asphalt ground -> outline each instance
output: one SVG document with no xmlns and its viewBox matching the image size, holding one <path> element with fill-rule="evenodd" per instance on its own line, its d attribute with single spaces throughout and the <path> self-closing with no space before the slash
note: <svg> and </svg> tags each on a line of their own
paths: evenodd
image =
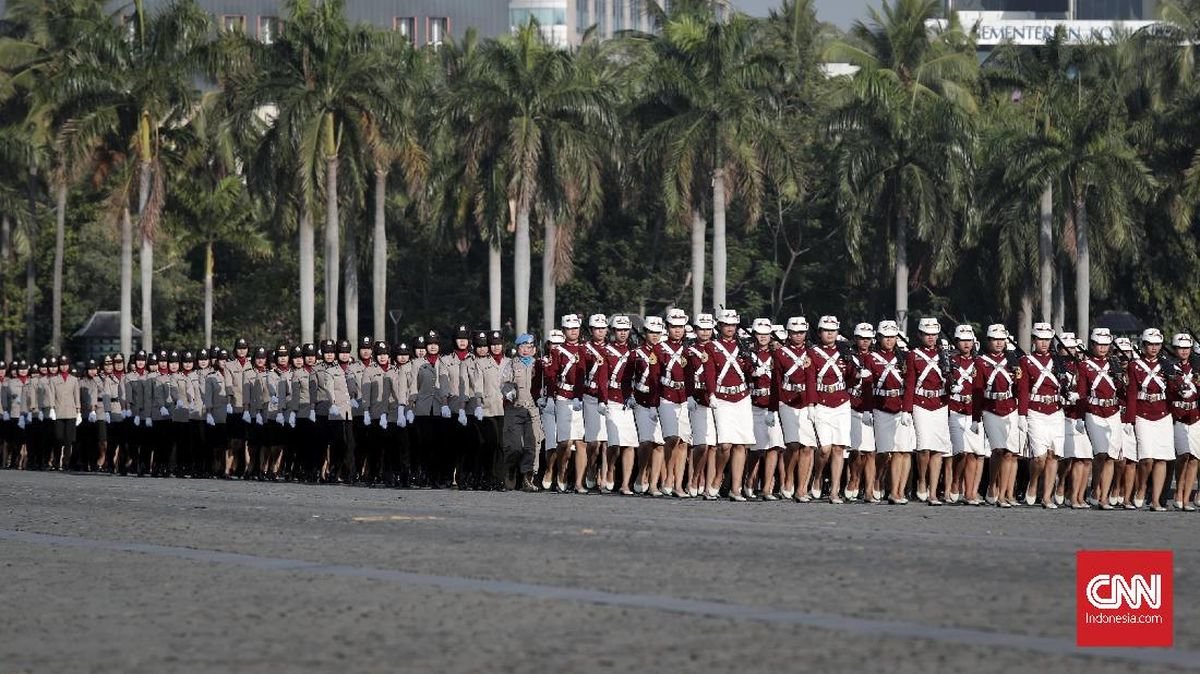
<svg viewBox="0 0 1200 674">
<path fill-rule="evenodd" d="M 987 672 L 1034 668 L 1058 672 L 1162 672 L 1200 670 L 1200 514 L 1186 513 L 898 506 L 707 502 L 634 497 L 380 489 L 234 481 L 133 478 L 6 471 L 0 473 L 0 673 L 20 672 L 595 671 L 666 671 Z M 1075 554 L 1076 549 L 1174 549 L 1175 648 L 1082 650 L 1075 648 Z"/>
</svg>

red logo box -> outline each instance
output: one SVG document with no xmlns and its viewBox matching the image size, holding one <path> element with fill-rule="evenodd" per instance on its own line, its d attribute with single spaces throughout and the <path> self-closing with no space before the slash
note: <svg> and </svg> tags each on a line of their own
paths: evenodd
<svg viewBox="0 0 1200 674">
<path fill-rule="evenodd" d="M 1173 643 L 1173 551 L 1137 551 L 1125 550 L 1103 551 L 1077 551 L 1076 595 L 1077 647 L 1171 647 Z"/>
</svg>

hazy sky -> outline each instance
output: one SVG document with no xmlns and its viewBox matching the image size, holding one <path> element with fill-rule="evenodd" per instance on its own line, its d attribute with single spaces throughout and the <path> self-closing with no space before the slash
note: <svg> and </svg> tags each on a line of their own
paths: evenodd
<svg viewBox="0 0 1200 674">
<path fill-rule="evenodd" d="M 865 8 L 870 4 L 878 5 L 877 0 L 816 0 L 818 15 L 819 20 L 833 23 L 842 28 L 847 28 L 854 19 L 861 18 L 865 15 Z M 778 7 L 780 0 L 734 0 L 734 5 L 750 14 L 763 15 L 771 8 Z"/>
</svg>

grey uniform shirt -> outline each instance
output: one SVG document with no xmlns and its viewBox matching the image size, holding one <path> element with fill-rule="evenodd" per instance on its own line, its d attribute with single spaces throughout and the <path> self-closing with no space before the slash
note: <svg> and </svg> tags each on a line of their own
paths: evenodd
<svg viewBox="0 0 1200 674">
<path fill-rule="evenodd" d="M 412 386 L 410 401 L 415 416 L 435 416 L 440 415 L 441 406 L 449 404 L 449 378 L 440 359 L 431 364 L 426 357 L 412 361 L 409 365 L 409 373 Z"/>
<path fill-rule="evenodd" d="M 352 416 L 356 418 L 361 418 L 367 406 L 363 388 L 363 377 L 369 364 L 359 360 L 354 360 L 348 364 L 345 371 L 348 397 L 358 403 L 358 409 L 351 406 Z"/>
<path fill-rule="evenodd" d="M 60 374 L 50 376 L 52 401 L 52 405 L 56 412 L 56 416 L 60 419 L 72 419 L 81 413 L 80 400 L 80 380 L 69 373 L 65 378 Z"/>
<path fill-rule="evenodd" d="M 211 414 L 216 424 L 225 424 L 227 419 L 227 405 L 231 403 L 231 399 L 229 395 L 229 387 L 226 372 L 212 370 L 204 377 L 202 401 L 207 414 Z"/>
<path fill-rule="evenodd" d="M 190 373 L 186 373 L 185 378 L 187 382 L 188 398 L 186 405 L 189 421 L 201 421 L 205 420 L 206 409 L 203 401 L 204 383 L 207 376 L 207 370 L 193 369 Z"/>
<path fill-rule="evenodd" d="M 339 413 L 334 420 L 349 420 L 352 411 L 348 386 L 348 372 L 351 362 L 344 367 L 338 362 L 330 364 L 318 365 L 317 372 L 317 391 L 316 402 L 318 416 L 330 418 L 331 407 L 336 407 Z"/>
<path fill-rule="evenodd" d="M 363 380 L 363 390 L 367 403 L 366 408 L 370 412 L 373 424 L 383 414 L 389 414 L 389 423 L 396 421 L 397 410 L 402 406 L 402 396 L 407 397 L 407 393 L 404 389 L 406 381 L 400 369 L 390 364 L 386 370 L 376 363 L 365 370 Z"/>
<path fill-rule="evenodd" d="M 476 388 L 473 381 L 475 356 L 469 353 L 462 359 L 457 353 L 453 352 L 439 357 L 439 361 L 447 378 L 446 394 L 449 400 L 448 404 L 453 414 L 461 410 L 472 411 L 472 401 Z"/>
<path fill-rule="evenodd" d="M 98 378 L 99 385 L 100 409 L 97 413 L 109 413 L 113 422 L 120 421 L 123 415 L 123 403 L 121 397 L 123 389 L 123 378 L 119 378 L 116 374 L 107 374 L 101 373 Z"/>
<path fill-rule="evenodd" d="M 229 396 L 229 402 L 233 407 L 234 412 L 239 415 L 245 409 L 247 396 L 246 377 L 254 372 L 253 360 L 248 357 L 243 363 L 236 357 L 226 361 L 224 371 L 224 376 L 226 380 L 226 386 Z"/>
<path fill-rule="evenodd" d="M 100 396 L 100 377 L 85 377 L 79 379 L 79 391 L 80 413 L 85 419 L 93 412 L 102 417 L 102 412 Z"/>
<path fill-rule="evenodd" d="M 3 392 L 3 410 L 9 413 L 11 420 L 16 420 L 18 416 L 28 411 L 25 406 L 25 402 L 23 394 L 23 389 L 25 385 L 19 377 L 12 377 L 5 380 Z"/>
<path fill-rule="evenodd" d="M 484 410 L 485 417 L 498 417 L 504 415 L 504 401 L 502 396 L 501 387 L 503 380 L 502 371 L 508 364 L 509 359 L 503 356 L 499 362 L 490 355 L 483 358 L 475 358 L 474 363 L 472 382 L 474 386 L 473 397 L 477 405 L 481 404 Z M 473 407 L 469 412 L 474 412 Z"/>
</svg>

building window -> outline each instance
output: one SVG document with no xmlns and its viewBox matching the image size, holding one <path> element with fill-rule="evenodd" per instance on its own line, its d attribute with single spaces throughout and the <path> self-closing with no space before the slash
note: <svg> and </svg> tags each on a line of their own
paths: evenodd
<svg viewBox="0 0 1200 674">
<path fill-rule="evenodd" d="M 607 36 L 608 21 L 607 14 L 607 0 L 595 0 L 595 20 L 598 26 L 598 34 L 601 36 Z"/>
<path fill-rule="evenodd" d="M 627 26 L 625 19 L 626 0 L 612 0 L 613 9 L 612 24 L 614 33 L 625 30 Z"/>
<path fill-rule="evenodd" d="M 591 0 L 576 0 L 576 33 L 583 34 L 592 24 L 588 7 Z"/>
<path fill-rule="evenodd" d="M 629 12 L 631 26 L 630 27 L 635 30 L 640 30 L 642 26 L 642 20 L 644 12 L 642 0 L 628 0 L 630 9 Z"/>
<path fill-rule="evenodd" d="M 279 17 L 273 16 L 260 16 L 258 19 L 258 39 L 265 44 L 270 44 L 276 41 L 282 33 L 283 24 Z"/>
<path fill-rule="evenodd" d="M 222 15 L 221 20 L 221 27 L 224 32 L 235 32 L 246 33 L 246 17 L 243 15 Z"/>
<path fill-rule="evenodd" d="M 441 44 L 449 36 L 449 19 L 445 17 L 429 17 L 427 24 L 427 43 L 436 46 Z"/>
<path fill-rule="evenodd" d="M 414 17 L 395 17 L 393 23 L 393 29 L 406 39 L 410 44 L 415 43 L 416 37 L 416 25 Z"/>
</svg>

